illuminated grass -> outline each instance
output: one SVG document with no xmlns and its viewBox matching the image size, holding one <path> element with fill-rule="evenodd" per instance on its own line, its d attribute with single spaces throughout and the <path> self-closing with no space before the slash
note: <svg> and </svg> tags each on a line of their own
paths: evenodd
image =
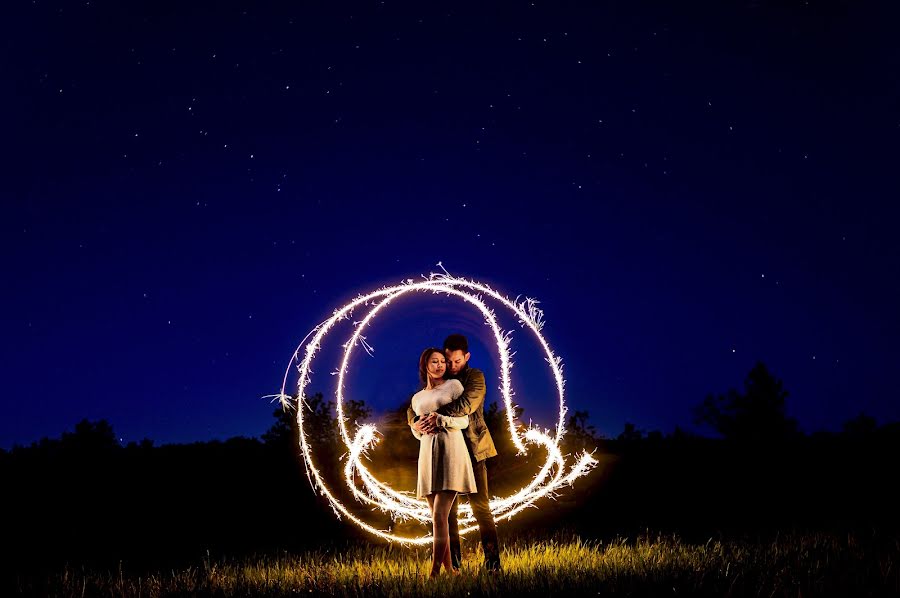
<svg viewBox="0 0 900 598">
<path fill-rule="evenodd" d="M 231 561 L 205 560 L 197 566 L 139 576 L 124 575 L 121 571 L 100 573 L 68 568 L 44 581 L 19 581 L 18 592 L 65 596 L 275 596 L 328 594 L 337 596 L 474 595 L 524 595 L 573 594 L 612 595 L 804 596 L 899 595 L 900 587 L 900 541 L 896 538 L 861 541 L 859 537 L 825 534 L 788 535 L 769 543 L 723 542 L 711 540 L 703 544 L 688 544 L 675 537 L 642 537 L 635 540 L 619 539 L 610 543 L 586 542 L 571 536 L 539 541 L 516 541 L 507 546 L 503 556 L 504 572 L 496 575 L 481 571 L 481 551 L 471 551 L 465 555 L 462 574 L 457 578 L 425 579 L 430 566 L 427 549 L 359 545 L 344 549 Z"/>
</svg>

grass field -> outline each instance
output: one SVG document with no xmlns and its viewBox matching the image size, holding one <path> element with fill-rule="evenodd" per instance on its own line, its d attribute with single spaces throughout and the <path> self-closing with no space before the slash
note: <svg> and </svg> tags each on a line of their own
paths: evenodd
<svg viewBox="0 0 900 598">
<path fill-rule="evenodd" d="M 438 580 L 425 579 L 430 566 L 428 550 L 395 546 L 357 545 L 296 554 L 273 555 L 237 560 L 209 558 L 186 568 L 140 574 L 127 574 L 128 564 L 115 571 L 90 571 L 69 567 L 41 579 L 17 579 L 17 593 L 70 597 L 93 596 L 290 596 L 301 595 L 369 596 L 572 595 L 636 596 L 640 595 L 771 596 L 833 596 L 900 595 L 900 538 L 863 535 L 811 534 L 784 534 L 770 541 L 710 540 L 703 543 L 687 543 L 675 536 L 623 538 L 608 542 L 586 542 L 571 534 L 560 533 L 547 539 L 511 539 L 504 549 L 502 574 L 491 574 L 480 570 L 481 550 L 469 550 L 464 556 L 462 575 L 454 578 L 444 575 Z"/>
</svg>

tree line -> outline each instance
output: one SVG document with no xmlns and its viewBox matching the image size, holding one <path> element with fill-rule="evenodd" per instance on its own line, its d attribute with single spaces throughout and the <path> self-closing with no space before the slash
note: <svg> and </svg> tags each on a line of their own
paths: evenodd
<svg viewBox="0 0 900 598">
<path fill-rule="evenodd" d="M 44 438 L 28 446 L 0 452 L 0 470 L 9 499 L 2 559 L 8 563 L 34 567 L 62 562 L 122 560 L 159 565 L 203 556 L 204 551 L 226 554 L 295 549 L 358 539 L 362 533 L 336 519 L 324 499 L 312 492 L 298 449 L 296 413 L 275 409 L 273 425 L 259 438 L 236 437 L 228 440 L 157 446 L 149 439 L 121 446 L 109 421 L 82 421 L 56 439 Z M 505 533 L 568 526 L 585 535 L 629 534 L 644 528 L 694 535 L 756 533 L 788 527 L 896 526 L 900 496 L 893 486 L 894 458 L 900 445 L 900 424 L 879 425 L 864 413 L 847 421 L 841 432 L 804 435 L 785 409 L 789 393 L 761 362 L 749 372 L 742 389 L 708 396 L 693 411 L 694 421 L 717 433 L 714 439 L 676 429 L 671 434 L 642 430 L 629 422 L 615 438 L 598 434 L 586 410 L 569 414 L 563 452 L 593 451 L 600 464 L 595 471 L 552 500 L 546 499 L 510 523 L 500 524 Z M 340 443 L 332 402 L 317 394 L 305 398 L 305 431 L 331 489 L 375 524 L 392 525 L 390 517 L 353 502 L 340 474 L 346 448 Z M 374 473 L 397 489 L 413 490 L 418 446 L 410 441 L 404 405 L 380 416 L 381 440 L 369 455 Z M 500 455 L 489 461 L 492 494 L 500 496 L 515 491 L 535 473 L 545 456 L 534 452 L 518 457 L 506 425 L 506 415 L 495 400 L 485 414 Z M 371 408 L 359 401 L 344 405 L 350 428 L 373 417 Z"/>
</svg>

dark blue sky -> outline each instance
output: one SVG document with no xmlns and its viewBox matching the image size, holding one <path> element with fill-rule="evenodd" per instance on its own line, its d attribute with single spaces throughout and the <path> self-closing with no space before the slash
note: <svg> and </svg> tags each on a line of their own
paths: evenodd
<svg viewBox="0 0 900 598">
<path fill-rule="evenodd" d="M 900 369 L 900 241 L 897 234 L 900 190 L 900 47 L 895 38 L 896 9 L 868 2 L 526 2 L 474 4 L 179 2 L 37 2 L 4 4 L 2 165 L 3 380 L 0 447 L 58 435 L 82 418 L 107 418 L 125 441 L 149 437 L 161 443 L 260 434 L 270 425 L 272 407 L 260 396 L 277 392 L 290 353 L 310 328 L 355 294 L 435 270 L 438 260 L 452 273 L 481 280 L 510 295 L 537 296 L 546 313 L 546 336 L 565 361 L 571 409 L 588 410 L 601 432 L 615 436 L 627 420 L 645 429 L 693 428 L 691 410 L 708 393 L 739 386 L 756 360 L 763 360 L 789 389 L 788 409 L 806 431 L 834 429 L 863 410 L 883 423 L 900 419 L 894 373 Z M 360 359 L 352 391 L 382 412 L 403 402 L 414 385 L 418 350 L 460 328 L 472 336 L 475 364 L 495 373 L 487 332 L 471 309 L 448 299 L 420 296 L 391 308 L 371 331 L 377 357 Z M 549 427 L 555 422 L 544 398 L 552 387 L 533 344 L 521 343 L 514 372 L 525 415 Z M 330 365 L 322 365 L 312 389 L 328 390 Z"/>
</svg>

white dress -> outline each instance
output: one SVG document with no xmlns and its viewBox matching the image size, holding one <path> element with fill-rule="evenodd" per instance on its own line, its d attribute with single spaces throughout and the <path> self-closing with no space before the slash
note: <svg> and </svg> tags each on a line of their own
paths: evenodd
<svg viewBox="0 0 900 598">
<path fill-rule="evenodd" d="M 469 418 L 465 416 L 453 417 L 438 414 L 436 433 L 422 435 L 413 429 L 413 433 L 420 441 L 418 468 L 417 497 L 421 498 L 441 490 L 454 490 L 460 493 L 476 493 L 477 489 L 470 456 L 461 430 L 467 427 Z M 421 416 L 432 412 L 459 397 L 463 391 L 463 386 L 458 380 L 452 379 L 435 388 L 421 390 L 412 397 L 411 406 L 416 415 Z"/>
</svg>

